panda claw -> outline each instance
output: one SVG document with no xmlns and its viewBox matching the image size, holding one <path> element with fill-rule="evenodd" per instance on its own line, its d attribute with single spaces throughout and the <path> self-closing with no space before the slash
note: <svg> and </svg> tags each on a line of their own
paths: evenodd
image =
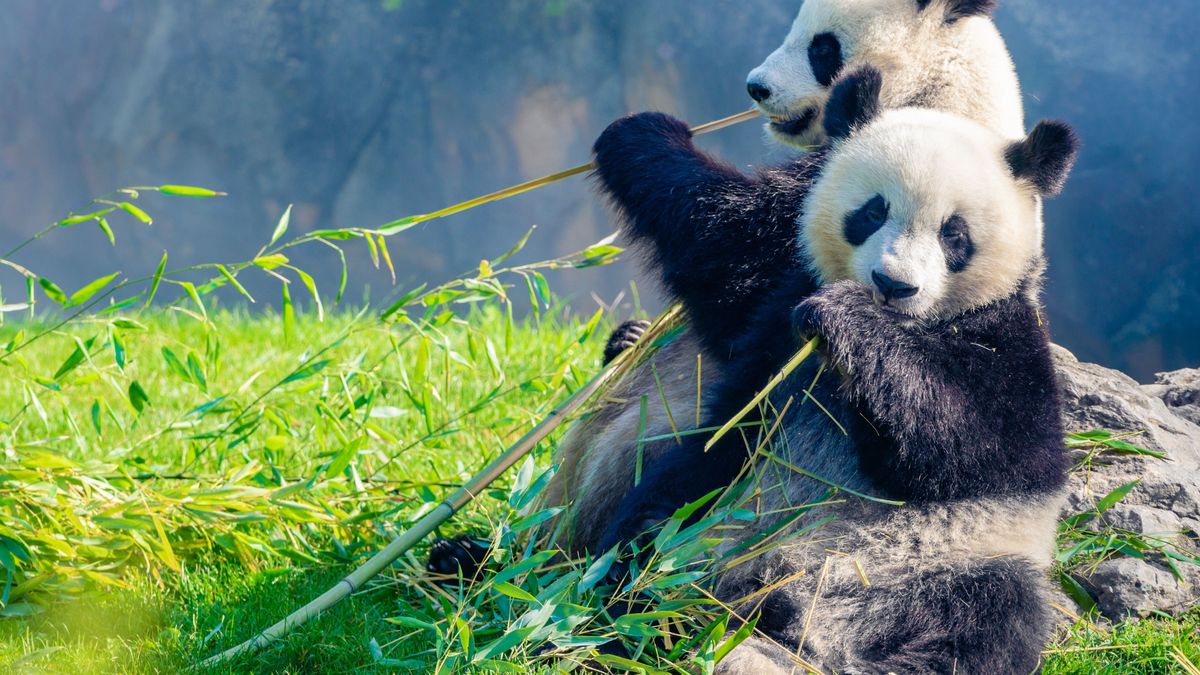
<svg viewBox="0 0 1200 675">
<path fill-rule="evenodd" d="M 478 576 L 489 549 L 468 537 L 463 536 L 450 539 L 442 538 L 431 543 L 426 569 L 431 573 L 446 578 L 442 581 L 451 581 L 457 578 L 469 580 Z"/>
<path fill-rule="evenodd" d="M 603 362 L 605 366 L 627 349 L 633 347 L 641 338 L 645 332 L 650 326 L 652 322 L 645 320 L 631 320 L 623 323 L 611 333 L 605 347 Z"/>
</svg>

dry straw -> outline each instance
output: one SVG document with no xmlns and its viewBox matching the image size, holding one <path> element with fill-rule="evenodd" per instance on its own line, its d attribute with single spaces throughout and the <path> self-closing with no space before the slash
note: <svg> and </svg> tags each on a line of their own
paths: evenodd
<svg viewBox="0 0 1200 675">
<path fill-rule="evenodd" d="M 212 667 L 241 655 L 255 652 L 278 640 L 363 587 L 366 582 L 381 572 L 467 504 L 565 422 L 597 393 L 642 359 L 656 341 L 680 320 L 681 310 L 677 305 L 662 315 L 640 340 L 637 348 L 624 352 L 584 386 L 554 409 L 537 425 L 469 481 L 387 546 L 324 593 L 280 621 L 240 644 L 201 662 L 198 667 Z M 492 202 L 513 196 L 592 170 L 596 164 L 588 163 L 479 197 L 433 212 L 408 217 L 397 224 L 411 225 L 452 215 Z M 760 113 L 753 109 L 692 128 L 692 132 L 697 135 L 713 132 L 757 117 Z"/>
</svg>

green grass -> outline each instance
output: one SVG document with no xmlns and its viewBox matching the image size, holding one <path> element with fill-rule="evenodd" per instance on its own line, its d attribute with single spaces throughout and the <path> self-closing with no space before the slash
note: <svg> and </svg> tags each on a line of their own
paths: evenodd
<svg viewBox="0 0 1200 675">
<path fill-rule="evenodd" d="M 364 242 L 380 269 L 391 268 L 385 240 L 412 225 L 407 219 L 373 229 L 311 231 L 288 241 L 286 212 L 261 250 L 241 262 L 171 270 L 166 257 L 139 277 L 104 277 L 70 294 L 29 270 L 9 265 L 39 310 L 32 319 L 0 326 L 0 672 L 178 672 L 255 634 L 324 591 L 488 463 L 597 371 L 600 347 L 614 317 L 572 315 L 555 302 L 541 271 L 606 264 L 620 251 L 606 242 L 558 260 L 524 265 L 506 263 L 513 250 L 446 284 L 405 293 L 384 310 L 353 314 L 284 257 L 295 245 L 320 243 L 335 249 Z M 681 532 L 678 518 L 656 539 L 653 561 L 632 590 L 650 591 L 661 600 L 655 611 L 608 620 L 607 594 L 595 588 L 612 558 L 563 562 L 540 557 L 526 534 L 556 512 L 539 508 L 535 498 L 549 476 L 557 432 L 446 527 L 490 535 L 493 573 L 466 591 L 436 585 L 423 570 L 424 547 L 412 551 L 361 592 L 266 650 L 216 667 L 211 672 L 543 672 L 587 657 L 591 646 L 620 639 L 643 668 L 679 672 L 708 669 L 724 648 L 725 614 L 701 595 L 713 540 L 698 536 L 719 514 Z M 1085 619 L 1048 648 L 1047 673 L 1189 672 L 1184 664 L 1199 662 L 1200 613 L 1113 626 Z M 1112 555 L 1166 555 L 1157 543 L 1102 529 L 1094 517 L 1124 496 L 1116 492 L 1062 526 L 1059 554 L 1065 573 Z M 147 193 L 196 196 L 193 188 L 166 187 L 116 191 L 2 255 L 5 263 L 26 245 L 64 229 L 96 222 L 113 240 L 121 232 L 107 221 L 128 216 L 139 228 L 151 218 L 132 202 Z M 280 311 L 221 310 L 216 299 L 247 295 L 237 280 L 243 274 L 271 274 L 281 281 Z M 1143 452 L 1127 442 L 1100 434 L 1071 440 L 1100 452 Z M 513 320 L 513 307 L 528 297 L 530 319 Z M 10 285 L 0 318 L 17 312 Z M 548 641 L 558 646 L 550 656 L 533 656 Z"/>
<path fill-rule="evenodd" d="M 335 314 L 322 323 L 301 315 L 290 343 L 282 340 L 280 317 L 212 312 L 209 325 L 184 315 L 144 314 L 126 340 L 126 370 L 117 368 L 111 347 L 97 349 L 90 361 L 59 382 L 61 391 L 38 391 L 44 416 L 28 409 L 3 432 L 18 461 L 27 447 L 82 464 L 102 458 L 114 475 L 141 473 L 143 480 L 123 482 L 131 495 L 140 489 L 166 493 L 205 481 L 145 478 L 149 473 L 171 474 L 190 462 L 189 476 L 215 476 L 256 466 L 243 482 L 268 486 L 299 477 L 324 476 L 343 444 L 320 407 L 350 400 L 335 384 L 372 362 L 371 383 L 379 388 L 372 406 L 383 415 L 363 415 L 398 440 L 423 439 L 386 465 L 395 444 L 378 442 L 359 450 L 345 470 L 313 493 L 340 497 L 343 512 L 385 516 L 398 528 L 491 458 L 593 370 L 606 323 L 589 328 L 562 313 L 544 314 L 538 322 L 509 325 L 503 314 L 489 308 L 443 326 L 446 343 L 462 360 L 414 339 L 393 349 L 394 331 Z M 122 672 L 174 671 L 254 634 L 327 588 L 349 569 L 357 553 L 378 545 L 389 529 L 381 523 L 348 528 L 323 521 L 281 525 L 249 521 L 231 530 L 267 544 L 260 550 L 243 551 L 214 542 L 202 547 L 180 522 L 179 540 L 194 541 L 177 552 L 181 567 L 176 573 L 148 548 L 118 567 L 113 577 L 126 587 L 66 583 L 9 604 L 28 607 L 35 614 L 0 619 L 0 662 L 21 671 Z M 456 602 L 422 577 L 420 553 L 413 553 L 388 576 L 274 647 L 214 672 L 351 672 L 432 668 L 452 649 L 429 631 L 393 622 L 397 617 L 416 616 L 434 621 Z M 1086 621 L 1050 649 L 1047 673 L 1182 672 L 1178 657 L 1200 661 L 1200 614 L 1175 621 L 1155 618 L 1111 629 Z M 265 423 L 232 450 L 227 438 L 197 456 L 195 436 L 224 427 L 238 406 L 199 426 L 160 431 L 219 392 L 242 390 L 241 399 L 251 402 L 297 367 L 299 355 L 342 339 L 323 356 L 332 360 L 312 381 L 298 380 L 265 396 L 259 404 L 283 417 L 286 429 Z M 76 344 L 104 327 L 88 323 L 49 336 L 23 351 L 23 364 L 7 366 L 23 375 L 5 377 L 0 387 L 5 402 L 24 402 L 23 378 L 56 370 Z M 220 362 L 206 373 L 208 393 L 170 368 L 162 357 L 163 345 L 184 354 L 203 345 L 214 326 L 221 330 Z M 476 523 L 509 522 L 507 480 L 465 518 Z M 113 387 L 105 378 L 139 379 L 152 403 L 139 416 L 127 400 L 127 387 Z M 302 533 L 318 563 L 283 557 L 290 527 Z M 83 413 L 98 398 L 115 408 L 97 434 Z M 413 409 L 414 383 L 429 383 L 432 406 L 427 415 Z M 461 424 L 444 424 L 474 407 L 498 386 L 506 391 Z M 489 339 L 503 369 L 481 365 L 472 358 L 471 340 L 485 363 Z M 128 530 L 96 528 L 90 536 L 117 540 Z M 357 497 L 349 487 L 352 466 L 366 484 Z M 538 467 L 548 464 L 552 443 L 537 451 Z M 269 498 L 243 505 L 269 514 Z M 411 371 L 426 359 L 423 378 Z M 5 343 L 16 328 L 9 326 L 0 335 Z"/>
</svg>

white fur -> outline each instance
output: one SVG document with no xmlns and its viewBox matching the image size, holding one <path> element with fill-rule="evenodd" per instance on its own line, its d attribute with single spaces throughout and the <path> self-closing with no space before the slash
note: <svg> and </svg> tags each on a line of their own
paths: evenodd
<svg viewBox="0 0 1200 675">
<path fill-rule="evenodd" d="M 772 91 L 771 97 L 757 106 L 775 121 L 797 118 L 810 108 L 823 110 L 830 91 L 818 83 L 809 64 L 808 48 L 816 34 L 834 33 L 842 44 L 844 74 L 864 65 L 872 65 L 884 74 L 883 104 L 890 109 L 912 105 L 958 113 L 1012 139 L 1024 136 L 1024 121 L 1020 87 L 1010 55 L 993 22 L 987 17 L 970 17 L 947 24 L 943 6 L 936 1 L 920 12 L 915 0 L 805 0 L 783 44 L 749 75 L 749 79 L 765 85 Z M 768 123 L 767 130 L 783 143 L 802 146 L 815 145 L 825 140 L 819 118 L 801 135 L 784 135 Z"/>
<path fill-rule="evenodd" d="M 1031 186 L 1014 179 L 1003 155 L 1008 141 L 978 124 L 952 114 L 924 109 L 885 110 L 881 117 L 839 145 L 808 196 L 801 220 L 801 240 L 811 261 L 812 270 L 823 284 L 850 278 L 871 287 L 873 270 L 920 288 L 914 297 L 889 302 L 890 309 L 921 319 L 952 316 L 1013 294 L 1041 258 L 1042 240 L 1041 200 Z M 887 223 L 858 248 L 847 243 L 844 232 L 844 218 L 878 194 L 890 204 Z M 940 242 L 941 226 L 955 214 L 965 219 L 976 251 L 964 271 L 950 273 Z"/>
</svg>

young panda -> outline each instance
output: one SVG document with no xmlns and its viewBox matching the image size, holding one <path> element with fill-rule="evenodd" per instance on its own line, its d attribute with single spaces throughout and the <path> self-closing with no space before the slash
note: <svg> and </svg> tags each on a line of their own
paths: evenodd
<svg viewBox="0 0 1200 675">
<path fill-rule="evenodd" d="M 748 90 L 772 121 L 767 125 L 775 138 L 796 145 L 820 145 L 826 140 L 820 114 L 836 75 L 862 65 L 873 65 L 886 76 L 880 100 L 885 108 L 913 106 L 957 113 L 1015 140 L 1025 134 L 1020 89 L 1009 52 L 989 16 L 993 2 L 954 0 L 805 0 L 784 44 L 749 75 Z M 688 330 L 659 350 L 652 360 L 624 378 L 594 414 L 575 425 L 558 446 L 559 471 L 545 493 L 549 505 L 572 505 L 557 544 L 575 553 L 595 548 L 598 536 L 588 515 L 609 513 L 633 484 L 638 436 L 660 436 L 695 423 L 703 399 L 697 391 L 711 389 L 720 380 L 720 364 L 731 356 L 726 339 L 705 340 Z M 747 219 L 760 216 L 731 201 L 728 208 L 671 212 L 671 201 L 661 203 L 663 218 L 714 217 L 736 229 Z M 605 363 L 639 338 L 647 323 L 628 322 L 614 333 L 605 349 Z M 726 314 L 725 300 L 761 297 L 757 286 L 752 283 L 715 296 L 722 299 L 705 307 L 719 317 Z M 791 241 L 753 264 L 769 268 L 793 255 Z M 815 156 L 801 157 L 783 171 L 798 170 L 802 182 L 820 161 L 820 150 Z M 654 463 L 663 446 L 643 447 L 642 463 Z M 775 206 L 777 216 L 797 204 L 781 198 Z M 736 255 L 738 245 L 721 252 Z M 700 269 L 687 273 L 701 277 Z"/>
<path fill-rule="evenodd" d="M 630 235 L 650 242 L 669 288 L 681 298 L 700 340 L 730 347 L 704 425 L 720 425 L 743 407 L 809 336 L 822 338 L 821 359 L 809 359 L 770 393 L 763 432 L 726 435 L 705 453 L 706 435 L 692 435 L 664 451 L 613 514 L 592 514 L 608 523 L 599 550 L 640 538 L 680 506 L 731 482 L 756 448 L 754 501 L 761 520 L 735 535 L 729 547 L 752 559 L 722 577 L 717 594 L 744 615 L 760 612 L 756 635 L 737 647 L 719 667 L 725 673 L 788 673 L 797 657 L 836 673 L 1018 673 L 1035 671 L 1049 626 L 1044 589 L 1067 466 L 1055 377 L 1038 301 L 1043 268 L 1041 199 L 1059 192 L 1077 154 L 1073 132 L 1061 122 L 1042 122 L 1025 138 L 1012 141 L 960 116 L 917 108 L 883 111 L 880 74 L 866 68 L 836 84 L 822 121 L 833 145 L 803 164 L 748 179 L 714 163 L 694 147 L 685 124 L 660 114 L 635 115 L 612 124 L 596 144 L 598 175 L 625 215 Z M 783 523 L 783 538 L 830 516 L 837 516 L 814 533 L 755 551 L 755 536 Z M 663 215 L 724 208 L 752 212 L 759 217 L 730 223 Z M 775 249 L 797 253 L 790 265 L 773 257 Z M 760 303 L 746 302 L 745 288 L 763 294 Z M 776 260 L 769 266 L 750 264 L 764 256 Z M 715 302 L 728 310 L 726 317 L 708 308 Z"/>
</svg>

